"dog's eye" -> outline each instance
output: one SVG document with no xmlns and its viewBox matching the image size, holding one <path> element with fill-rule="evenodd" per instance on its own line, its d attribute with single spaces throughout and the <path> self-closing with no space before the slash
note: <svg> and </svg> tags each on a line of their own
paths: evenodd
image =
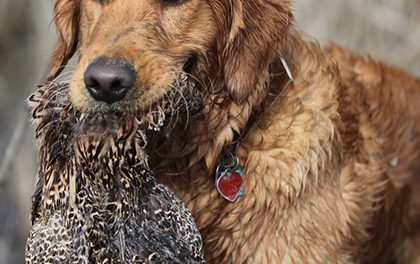
<svg viewBox="0 0 420 264">
<path fill-rule="evenodd" d="M 93 0 L 96 2 L 102 5 L 106 3 L 108 0 Z"/>
<path fill-rule="evenodd" d="M 165 4 L 171 5 L 172 4 L 180 4 L 186 1 L 187 0 L 162 0 L 162 3 Z"/>
</svg>

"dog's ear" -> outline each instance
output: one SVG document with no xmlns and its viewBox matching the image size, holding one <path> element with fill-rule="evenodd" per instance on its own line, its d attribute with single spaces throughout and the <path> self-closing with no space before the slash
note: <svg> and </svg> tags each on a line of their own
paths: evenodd
<svg viewBox="0 0 420 264">
<path fill-rule="evenodd" d="M 47 78 L 48 82 L 57 77 L 64 68 L 76 51 L 78 43 L 79 20 L 80 16 L 79 12 L 80 0 L 55 0 L 54 9 L 54 21 L 59 34 L 59 38 L 56 44 L 55 50 L 53 54 L 52 59 Z"/>
<path fill-rule="evenodd" d="M 227 20 L 222 28 L 222 38 L 218 43 L 218 48 L 222 55 L 220 61 L 226 86 L 231 95 L 235 100 L 242 101 L 247 99 L 257 85 L 263 85 L 266 81 L 260 79 L 269 75 L 263 71 L 267 71 L 269 66 L 272 61 L 280 51 L 287 35 L 288 29 L 293 20 L 293 16 L 291 10 L 291 0 L 224 0 L 225 4 L 225 14 L 227 13 Z"/>
</svg>

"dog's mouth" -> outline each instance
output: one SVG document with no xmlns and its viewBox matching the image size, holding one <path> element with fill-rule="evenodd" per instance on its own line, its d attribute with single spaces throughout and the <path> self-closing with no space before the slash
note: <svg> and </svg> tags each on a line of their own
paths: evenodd
<svg viewBox="0 0 420 264">
<path fill-rule="evenodd" d="M 164 75 L 163 79 L 165 84 L 169 78 L 174 78 L 166 85 L 161 86 L 160 81 L 151 81 L 143 83 L 134 79 L 141 79 L 139 76 L 135 77 L 138 73 L 127 70 L 127 65 L 132 65 L 122 59 L 118 60 L 114 58 L 102 57 L 96 58 L 88 67 L 84 75 L 84 84 L 78 89 L 70 91 L 71 99 L 75 100 L 75 104 L 82 112 L 91 113 L 125 113 L 144 114 L 147 112 L 156 112 L 155 108 L 159 108 L 159 104 L 163 104 L 172 112 L 183 106 L 183 110 L 194 109 L 197 105 L 198 94 L 195 79 L 192 74 L 197 64 L 198 58 L 196 55 L 192 54 L 183 58 L 184 62 L 175 74 Z M 79 97 L 74 94 L 83 93 L 83 104 L 78 104 Z M 111 83 L 109 76 L 115 76 Z M 124 91 L 123 95 L 119 96 L 119 91 Z M 133 80 L 128 83 L 128 79 Z M 179 101 L 183 98 L 183 102 Z"/>
<path fill-rule="evenodd" d="M 142 110 L 135 112 L 125 112 L 118 109 L 103 111 L 83 113 L 74 107 L 69 97 L 69 83 L 50 83 L 38 89 L 29 99 L 30 104 L 33 108 L 32 115 L 36 128 L 37 137 L 44 137 L 44 141 L 55 141 L 66 142 L 65 144 L 72 145 L 75 139 L 82 137 L 87 138 L 92 142 L 100 142 L 104 138 L 115 138 L 119 141 L 131 138 L 127 136 L 139 131 L 142 133 L 148 130 L 158 131 L 162 130 L 166 134 L 176 123 L 178 118 L 182 115 L 191 115 L 200 112 L 202 108 L 202 96 L 195 86 L 194 82 L 190 81 L 186 73 L 182 73 L 168 92 L 146 110 Z"/>
<path fill-rule="evenodd" d="M 196 87 L 195 82 L 191 81 L 187 72 L 182 72 L 168 91 L 157 101 L 149 106 L 149 108 L 144 110 L 139 110 L 135 115 L 140 121 L 146 125 L 149 130 L 160 131 L 158 130 L 167 129 L 173 126 L 179 116 L 187 115 L 185 116 L 193 115 L 200 112 L 202 110 L 203 96 L 201 92 Z"/>
<path fill-rule="evenodd" d="M 181 115 L 192 115 L 198 112 L 202 109 L 202 95 L 196 87 L 195 83 L 189 77 L 189 73 L 183 70 L 177 77 L 168 89 L 166 93 L 157 100 L 144 109 L 140 109 L 133 111 L 131 107 L 127 105 L 131 103 L 125 101 L 120 104 L 107 105 L 107 104 L 103 105 L 102 109 L 95 109 L 98 111 L 91 111 L 88 113 L 92 116 L 99 113 L 106 115 L 117 115 L 124 119 L 131 117 L 135 117 L 150 130 L 158 131 L 172 125 L 175 120 Z M 189 61 L 184 65 L 189 65 L 184 68 L 191 69 L 194 62 L 193 60 Z"/>
</svg>

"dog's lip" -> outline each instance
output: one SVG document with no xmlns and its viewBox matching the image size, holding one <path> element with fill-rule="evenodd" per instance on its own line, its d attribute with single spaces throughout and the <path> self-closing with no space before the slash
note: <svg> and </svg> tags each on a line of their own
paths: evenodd
<svg viewBox="0 0 420 264">
<path fill-rule="evenodd" d="M 91 114 L 97 112 L 98 112 L 102 114 L 117 114 L 122 115 L 125 113 L 133 113 L 138 111 L 133 111 L 135 110 L 130 108 L 130 102 L 126 101 L 126 100 L 119 102 L 118 102 L 111 104 L 105 103 L 107 102 L 98 101 L 94 99 L 89 97 L 90 104 L 89 102 L 90 107 L 85 109 L 87 111 L 82 111 Z"/>
<path fill-rule="evenodd" d="M 163 94 L 155 99 L 150 101 L 150 103 L 141 107 L 137 106 L 136 102 L 143 97 L 148 96 L 142 91 L 150 89 L 146 88 L 141 89 L 139 88 L 131 89 L 127 94 L 126 98 L 120 101 L 110 104 L 106 102 L 96 100 L 88 94 L 86 92 L 86 96 L 88 99 L 88 105 L 90 106 L 79 110 L 83 110 L 81 111 L 87 113 L 102 112 L 100 113 L 135 114 L 141 112 L 147 111 L 156 104 L 158 104 L 163 98 L 167 97 L 171 87 L 178 87 L 178 85 L 184 86 L 187 82 L 195 86 L 196 82 L 195 83 L 194 78 L 190 78 L 191 74 L 187 71 L 181 70 L 178 75 L 171 83 Z M 193 55 L 185 62 L 184 67 L 189 68 L 195 66 L 195 56 Z M 178 95 L 180 91 L 178 89 L 175 95 Z"/>
<path fill-rule="evenodd" d="M 200 91 L 196 89 L 196 83 L 188 77 L 190 75 L 185 72 L 180 72 L 178 77 L 174 79 L 174 83 L 173 87 L 178 87 L 175 89 L 168 88 L 164 95 L 155 100 L 151 103 L 141 108 L 137 107 L 135 103 L 136 99 L 125 100 L 109 104 L 90 98 L 91 102 L 89 108 L 85 109 L 84 113 L 88 115 L 97 114 L 114 116 L 116 115 L 123 119 L 129 118 L 131 116 L 137 117 L 139 121 L 147 123 L 154 130 L 160 130 L 165 124 L 166 120 L 172 120 L 171 116 L 185 114 L 189 116 L 200 112 L 202 108 L 202 98 L 203 96 Z"/>
</svg>

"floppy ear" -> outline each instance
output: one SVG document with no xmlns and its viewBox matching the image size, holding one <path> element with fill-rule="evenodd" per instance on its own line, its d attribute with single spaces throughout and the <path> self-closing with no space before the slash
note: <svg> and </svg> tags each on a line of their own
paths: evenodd
<svg viewBox="0 0 420 264">
<path fill-rule="evenodd" d="M 74 54 L 77 48 L 78 43 L 79 17 L 80 17 L 79 10 L 79 0 L 55 0 L 54 11 L 54 21 L 56 26 L 59 33 L 59 38 L 55 48 L 47 78 L 48 81 L 50 81 L 57 77 L 64 68 L 69 60 Z"/>
<path fill-rule="evenodd" d="M 267 80 L 261 80 L 264 76 L 268 76 L 268 67 L 272 61 L 281 50 L 282 46 L 286 37 L 289 26 L 293 20 L 290 0 L 224 0 L 225 4 L 228 8 L 227 13 L 228 18 L 226 26 L 222 30 L 223 40 L 218 44 L 219 52 L 222 51 L 221 65 L 226 86 L 232 97 L 238 101 L 242 101 L 246 100 L 253 90 L 266 83 Z"/>
</svg>

